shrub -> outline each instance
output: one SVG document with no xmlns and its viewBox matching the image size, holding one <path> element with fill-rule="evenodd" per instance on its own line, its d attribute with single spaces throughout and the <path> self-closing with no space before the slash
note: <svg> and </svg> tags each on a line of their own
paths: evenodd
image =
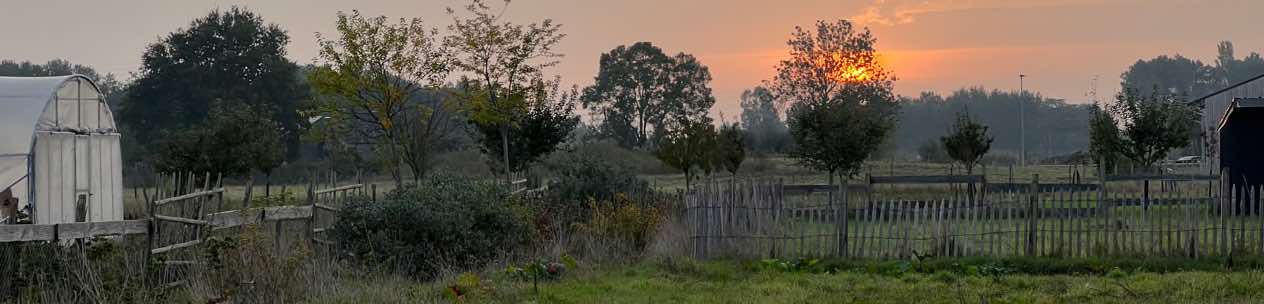
<svg viewBox="0 0 1264 304">
<path fill-rule="evenodd" d="M 583 237 L 580 244 L 591 257 L 599 258 L 608 257 L 618 257 L 638 254 L 644 251 L 653 240 L 658 227 L 663 222 L 664 216 L 662 209 L 654 204 L 645 204 L 635 201 L 623 194 L 617 194 L 613 200 L 600 202 L 594 201 L 590 203 L 592 210 L 591 216 L 584 222 L 577 225 L 577 231 Z"/>
<path fill-rule="evenodd" d="M 449 175 L 437 174 L 418 185 L 412 185 L 390 192 L 381 203 L 353 203 L 344 208 L 340 219 L 332 231 L 339 243 L 340 249 L 365 265 L 424 279 L 433 278 L 440 270 L 478 268 L 496 258 L 499 252 L 512 252 L 531 239 L 531 230 L 527 222 L 528 214 L 499 187 L 493 184 L 469 181 Z"/>
<path fill-rule="evenodd" d="M 557 179 L 550 186 L 550 191 L 545 200 L 546 213 L 562 222 L 572 222 L 586 218 L 590 200 L 604 201 L 612 200 L 618 193 L 640 194 L 652 192 L 647 182 L 636 176 L 631 165 L 606 155 L 597 154 L 593 151 L 579 150 L 555 156 L 546 166 Z"/>
</svg>

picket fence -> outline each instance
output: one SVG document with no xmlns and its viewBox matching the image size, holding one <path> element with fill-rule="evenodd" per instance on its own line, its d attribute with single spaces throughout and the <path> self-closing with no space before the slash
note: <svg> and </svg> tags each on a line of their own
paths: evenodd
<svg viewBox="0 0 1264 304">
<path fill-rule="evenodd" d="M 752 258 L 835 257 L 877 259 L 902 259 L 914 257 L 1015 256 L 1091 257 L 1118 256 L 1186 256 L 1264 255 L 1264 212 L 1261 207 L 1261 188 L 1224 186 L 1213 176 L 1112 176 L 1092 184 L 1041 184 L 1037 175 L 1025 187 L 1012 184 L 988 185 L 981 176 L 871 177 L 867 183 L 831 186 L 817 185 L 786 185 L 780 180 L 764 179 L 707 181 L 695 186 L 684 196 L 685 218 L 689 225 L 692 254 L 699 258 Z M 922 198 L 901 197 L 900 193 L 883 193 L 878 185 L 891 183 L 952 184 L 980 182 L 967 194 L 946 194 Z"/>
</svg>

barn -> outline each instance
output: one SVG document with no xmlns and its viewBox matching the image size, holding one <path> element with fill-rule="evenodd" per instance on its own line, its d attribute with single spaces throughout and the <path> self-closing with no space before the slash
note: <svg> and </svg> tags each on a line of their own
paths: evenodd
<svg viewBox="0 0 1264 304">
<path fill-rule="evenodd" d="M 0 77 L 0 187 L 0 191 L 9 189 L 18 200 L 18 207 L 29 212 L 32 223 L 45 224 L 123 220 L 124 215 L 121 168 L 120 135 L 110 110 L 97 86 L 89 79 L 80 75 L 53 77 Z"/>
<path fill-rule="evenodd" d="M 1256 186 L 1264 184 L 1264 157 L 1260 157 L 1264 151 L 1264 140 L 1261 136 L 1264 132 L 1264 98 L 1237 98 L 1230 103 L 1225 112 L 1218 128 L 1220 147 L 1220 161 L 1222 174 L 1226 175 L 1231 184 L 1237 186 Z"/>
<path fill-rule="evenodd" d="M 1203 114 L 1200 121 L 1201 129 L 1199 142 L 1195 143 L 1202 152 L 1203 159 L 1201 172 L 1213 172 L 1223 168 L 1220 162 L 1221 146 L 1218 129 L 1226 113 L 1236 99 L 1249 98 L 1259 98 L 1264 97 L 1264 75 L 1259 75 L 1246 80 L 1226 87 L 1194 100 L 1192 102 L 1203 105 Z"/>
</svg>

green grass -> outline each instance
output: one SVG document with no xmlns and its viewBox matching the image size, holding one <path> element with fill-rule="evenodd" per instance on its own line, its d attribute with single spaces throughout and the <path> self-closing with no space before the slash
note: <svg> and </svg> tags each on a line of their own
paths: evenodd
<svg viewBox="0 0 1264 304">
<path fill-rule="evenodd" d="M 1264 273 L 1256 270 L 1229 272 L 1199 270 L 1161 273 L 1129 270 L 1112 270 L 1105 274 L 1066 274 L 1044 275 L 1016 274 L 982 274 L 948 270 L 940 270 L 929 273 L 912 272 L 899 274 L 876 273 L 860 270 L 846 270 L 836 273 L 787 272 L 778 270 L 758 270 L 735 261 L 694 262 L 683 260 L 666 260 L 625 266 L 601 266 L 589 269 L 582 268 L 557 281 L 540 283 L 538 291 L 529 284 L 493 275 L 483 279 L 482 285 L 464 298 L 467 303 L 843 303 L 1117 303 L 1252 302 L 1264 296 Z M 431 293 L 439 293 L 445 283 L 434 283 Z M 318 302 L 329 303 L 352 302 L 328 298 Z"/>
</svg>

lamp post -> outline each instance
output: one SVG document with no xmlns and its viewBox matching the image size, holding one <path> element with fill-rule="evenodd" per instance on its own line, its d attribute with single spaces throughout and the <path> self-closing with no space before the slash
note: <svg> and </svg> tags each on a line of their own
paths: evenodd
<svg viewBox="0 0 1264 304">
<path fill-rule="evenodd" d="M 1026 164 L 1025 158 L 1026 154 L 1025 149 L 1025 98 L 1026 100 L 1024 85 L 1024 79 L 1027 75 L 1023 74 L 1019 74 L 1020 86 L 1020 100 L 1019 98 L 1020 111 L 1020 166 L 1025 167 L 1027 163 Z"/>
</svg>

